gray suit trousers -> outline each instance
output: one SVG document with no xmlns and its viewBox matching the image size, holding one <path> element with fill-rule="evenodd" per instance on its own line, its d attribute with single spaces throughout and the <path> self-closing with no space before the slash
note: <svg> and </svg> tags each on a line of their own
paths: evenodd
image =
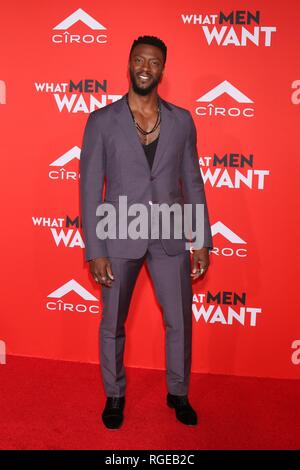
<svg viewBox="0 0 300 470">
<path fill-rule="evenodd" d="M 160 241 L 150 239 L 147 250 L 143 257 L 136 259 L 128 259 L 113 257 L 109 257 L 115 278 L 111 287 L 102 286 L 102 296 L 103 308 L 100 326 L 100 364 L 106 396 L 124 396 L 126 388 L 126 378 L 123 359 L 125 343 L 125 324 L 134 287 L 141 268 L 145 260 L 153 283 L 156 296 L 163 312 L 164 323 L 166 330 L 166 376 L 168 392 L 175 395 L 184 395 L 188 394 L 191 364 L 192 328 L 192 291 L 190 254 L 188 250 L 177 255 L 167 255 Z"/>
</svg>

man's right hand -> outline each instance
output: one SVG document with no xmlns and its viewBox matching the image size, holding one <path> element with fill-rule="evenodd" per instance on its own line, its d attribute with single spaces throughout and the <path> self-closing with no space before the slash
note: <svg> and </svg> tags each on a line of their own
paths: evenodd
<svg viewBox="0 0 300 470">
<path fill-rule="evenodd" d="M 90 271 L 92 275 L 96 282 L 97 282 L 108 287 L 111 287 L 112 281 L 114 278 L 112 271 L 111 263 L 107 257 L 102 257 L 89 261 L 90 269 Z"/>
</svg>

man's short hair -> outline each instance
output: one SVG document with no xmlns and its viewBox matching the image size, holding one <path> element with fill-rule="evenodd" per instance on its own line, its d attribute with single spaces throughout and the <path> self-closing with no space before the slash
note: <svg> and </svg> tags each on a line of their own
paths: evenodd
<svg viewBox="0 0 300 470">
<path fill-rule="evenodd" d="M 136 39 L 133 42 L 130 51 L 129 57 L 131 57 L 132 52 L 135 47 L 139 44 L 146 44 L 151 45 L 157 47 L 162 51 L 164 60 L 164 64 L 165 64 L 167 55 L 167 48 L 165 44 L 160 38 L 153 36 L 143 35 L 145 36 L 140 36 Z"/>
</svg>

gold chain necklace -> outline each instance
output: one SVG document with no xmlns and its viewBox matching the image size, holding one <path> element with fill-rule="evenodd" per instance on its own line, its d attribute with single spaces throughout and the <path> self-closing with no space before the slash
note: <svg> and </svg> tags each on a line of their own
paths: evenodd
<svg viewBox="0 0 300 470">
<path fill-rule="evenodd" d="M 161 122 L 161 112 L 159 104 L 158 103 L 157 110 L 157 118 L 153 128 L 149 131 L 145 131 L 139 124 L 136 120 L 132 111 L 129 104 L 128 97 L 128 93 L 126 96 L 126 100 L 132 117 L 136 127 L 143 136 L 145 137 L 150 134 L 156 131 Z"/>
</svg>

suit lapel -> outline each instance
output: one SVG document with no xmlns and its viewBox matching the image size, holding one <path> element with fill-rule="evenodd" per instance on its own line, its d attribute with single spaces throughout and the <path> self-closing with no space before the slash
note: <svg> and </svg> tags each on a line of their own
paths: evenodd
<svg viewBox="0 0 300 470">
<path fill-rule="evenodd" d="M 161 115 L 160 134 L 156 150 L 153 164 L 151 173 L 152 172 L 153 174 L 161 163 L 162 158 L 170 142 L 171 135 L 175 124 L 175 119 L 171 110 L 167 102 L 166 102 L 159 97 L 161 111 Z"/>
<path fill-rule="evenodd" d="M 131 145 L 134 151 L 133 156 L 138 160 L 143 162 L 149 171 L 149 166 L 141 143 L 140 143 L 136 128 L 126 101 L 126 94 L 116 103 L 116 118 L 117 122 L 121 128 L 127 140 Z"/>
<path fill-rule="evenodd" d="M 146 168 L 150 171 L 149 165 L 143 148 L 138 136 L 136 128 L 126 101 L 126 94 L 115 104 L 119 104 L 116 108 L 116 119 L 124 134 L 134 150 L 134 157 L 143 162 Z M 159 165 L 170 141 L 171 136 L 175 121 L 172 111 L 167 102 L 163 100 L 159 97 L 161 112 L 161 117 L 160 134 L 152 167 L 151 174 L 155 172 Z"/>
</svg>

